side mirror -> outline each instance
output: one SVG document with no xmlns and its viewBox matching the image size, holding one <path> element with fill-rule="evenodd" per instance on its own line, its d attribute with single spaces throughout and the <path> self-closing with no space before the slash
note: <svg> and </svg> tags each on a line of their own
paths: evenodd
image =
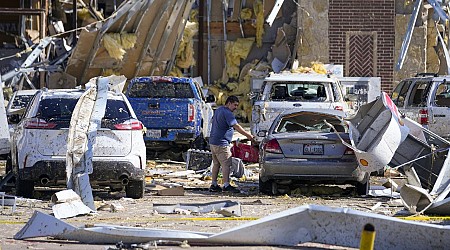
<svg viewBox="0 0 450 250">
<path fill-rule="evenodd" d="M 266 130 L 262 130 L 258 132 L 257 135 L 259 137 L 265 137 L 267 135 L 267 131 Z"/>
<path fill-rule="evenodd" d="M 216 101 L 216 99 L 214 95 L 208 95 L 206 99 L 207 104 L 208 103 L 212 103 Z"/>
</svg>

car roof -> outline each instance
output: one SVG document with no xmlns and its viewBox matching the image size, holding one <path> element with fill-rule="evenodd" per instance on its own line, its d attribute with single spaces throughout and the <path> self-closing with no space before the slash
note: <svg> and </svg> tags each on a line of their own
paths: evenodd
<svg viewBox="0 0 450 250">
<path fill-rule="evenodd" d="M 329 109 L 308 108 L 302 108 L 301 110 L 295 109 L 287 110 L 281 113 L 280 116 L 284 116 L 296 113 L 307 112 L 312 112 L 326 114 L 334 115 L 342 117 L 345 117 L 345 112 L 339 110 Z"/>
<path fill-rule="evenodd" d="M 450 80 L 450 75 L 418 75 L 413 77 L 402 79 L 402 81 L 407 80 L 415 80 L 428 79 L 432 79 L 433 81 L 437 81 Z"/>
<path fill-rule="evenodd" d="M 33 89 L 31 90 L 19 90 L 15 91 L 16 96 L 19 95 L 34 95 L 37 91 L 38 93 L 39 89 Z"/>
<path fill-rule="evenodd" d="M 271 74 L 263 80 L 268 81 L 290 81 L 297 82 L 295 81 L 322 82 L 328 82 L 332 83 L 337 81 L 337 79 L 331 76 L 326 75 L 322 74 L 312 73 L 299 73 L 284 72 L 280 73 L 277 73 Z"/>
<path fill-rule="evenodd" d="M 85 90 L 81 89 L 49 89 L 41 92 L 44 99 L 51 98 L 78 98 L 83 94 Z M 113 99 L 122 100 L 123 98 L 121 93 L 117 93 L 112 91 L 108 91 L 108 99 Z"/>
</svg>

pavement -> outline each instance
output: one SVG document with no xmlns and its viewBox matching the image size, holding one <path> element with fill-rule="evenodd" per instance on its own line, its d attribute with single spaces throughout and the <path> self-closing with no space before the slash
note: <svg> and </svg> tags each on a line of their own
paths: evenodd
<svg viewBox="0 0 450 250">
<path fill-rule="evenodd" d="M 356 196 L 353 186 L 325 186 L 303 187 L 290 194 L 275 196 L 262 195 L 258 191 L 258 183 L 257 174 L 258 164 L 250 164 L 245 168 L 249 171 L 246 177 L 238 179 L 233 179 L 234 184 L 240 188 L 241 192 L 237 194 L 223 193 L 210 193 L 208 189 L 210 182 L 207 175 L 186 172 L 184 163 L 165 161 L 149 161 L 146 191 L 144 198 L 140 199 L 134 199 L 126 198 L 124 192 L 108 192 L 104 190 L 95 190 L 94 194 L 96 206 L 98 210 L 96 214 L 83 215 L 62 220 L 68 223 L 77 226 L 97 224 L 111 224 L 144 228 L 173 229 L 201 232 L 218 233 L 263 217 L 295 207 L 308 204 L 322 205 L 334 207 L 344 207 L 367 212 L 377 213 L 390 216 L 397 214 L 403 207 L 389 205 L 392 199 L 387 197 L 366 197 Z M 58 190 L 38 189 L 35 193 L 35 199 L 19 199 L 14 212 L 11 207 L 7 206 L 0 208 L 0 249 L 143 249 L 179 249 L 188 247 L 188 243 L 176 242 L 151 242 L 138 247 L 126 246 L 87 244 L 49 238 L 39 238 L 27 240 L 14 240 L 13 236 L 25 225 L 35 210 L 48 214 L 52 213 L 51 195 Z M 213 212 L 205 213 L 188 213 L 182 210 L 172 214 L 160 214 L 154 211 L 153 204 L 160 204 L 172 205 L 179 204 L 199 204 L 227 200 L 241 203 L 242 217 L 225 217 L 221 214 Z M 254 246 L 219 246 L 224 249 L 349 249 L 345 247 L 325 245 L 313 243 L 306 243 L 294 247 Z M 166 195 L 159 195 L 154 183 L 165 185 L 177 183 L 183 185 L 184 189 L 181 195 L 176 196 Z M 217 249 L 217 246 L 189 246 L 193 249 Z"/>
</svg>

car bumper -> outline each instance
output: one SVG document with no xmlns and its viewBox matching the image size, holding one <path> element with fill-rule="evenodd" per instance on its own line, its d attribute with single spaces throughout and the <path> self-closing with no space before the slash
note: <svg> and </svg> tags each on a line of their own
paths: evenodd
<svg viewBox="0 0 450 250">
<path fill-rule="evenodd" d="M 178 142 L 184 142 L 188 143 L 194 140 L 199 134 L 192 130 L 178 129 L 159 129 L 157 130 L 161 130 L 161 136 L 159 137 L 152 137 L 144 136 L 144 139 L 146 143 L 150 141 L 163 142 L 171 142 L 169 141 Z"/>
<path fill-rule="evenodd" d="M 123 183 L 124 179 L 129 180 L 144 180 L 144 170 L 136 167 L 131 162 L 115 161 L 93 161 L 93 173 L 88 176 L 92 185 L 109 185 L 115 183 Z M 45 185 L 51 185 L 64 184 L 66 181 L 66 165 L 65 161 L 37 161 L 32 167 L 28 167 L 24 169 L 19 169 L 19 175 L 22 180 L 27 180 L 35 182 L 38 185 L 42 184 Z M 42 182 L 45 177 L 49 184 L 43 184 Z"/>
<path fill-rule="evenodd" d="M 273 159 L 267 160 L 266 158 L 260 165 L 261 168 L 260 173 L 260 177 L 262 181 L 273 180 L 279 179 L 280 180 L 285 179 L 314 182 L 321 181 L 327 181 L 339 183 L 341 182 L 356 181 L 358 180 L 358 171 L 354 171 L 357 169 L 357 162 L 353 160 L 344 161 L 328 160 L 330 161 L 325 160 L 315 161 L 300 159 Z"/>
</svg>

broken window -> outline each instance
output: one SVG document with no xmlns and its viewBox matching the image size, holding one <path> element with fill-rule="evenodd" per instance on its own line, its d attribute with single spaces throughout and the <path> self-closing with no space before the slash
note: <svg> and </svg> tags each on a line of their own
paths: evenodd
<svg viewBox="0 0 450 250">
<path fill-rule="evenodd" d="M 440 83 L 437 89 L 435 98 L 435 102 L 437 106 L 450 107 L 450 83 L 449 83 L 445 81 L 441 83 Z"/>
<path fill-rule="evenodd" d="M 412 82 L 413 81 L 401 81 L 394 90 L 391 97 L 392 101 L 399 107 L 403 107 L 407 92 L 409 87 Z"/>
<path fill-rule="evenodd" d="M 39 105 L 39 110 L 36 116 L 36 118 L 44 119 L 46 122 L 50 122 L 56 124 L 55 129 L 63 128 L 67 128 L 69 127 L 72 114 L 78 99 L 68 98 L 49 98 L 41 101 Z M 131 118 L 130 112 L 125 103 L 121 100 L 107 100 L 106 108 L 104 117 L 102 120 L 102 127 L 106 128 L 110 128 L 114 125 L 122 122 Z"/>
<path fill-rule="evenodd" d="M 133 98 L 193 98 L 195 97 L 191 87 L 189 83 L 178 83 L 160 82 L 162 83 L 154 82 L 135 82 L 132 86 L 129 92 L 129 97 Z"/>
<path fill-rule="evenodd" d="M 314 82 L 287 82 L 285 83 L 278 83 L 273 86 L 271 95 L 271 99 L 275 101 L 277 100 L 284 101 L 294 101 L 317 102 L 322 102 L 328 100 L 325 85 L 324 83 Z"/>
<path fill-rule="evenodd" d="M 12 102 L 11 108 L 14 109 L 21 109 L 26 107 L 29 102 L 30 102 L 33 97 L 32 95 L 16 95 L 16 96 Z"/>
<path fill-rule="evenodd" d="M 332 132 L 332 129 L 324 122 L 326 121 L 334 126 L 337 132 L 346 132 L 346 126 L 337 116 L 329 114 L 323 114 L 312 112 L 300 112 L 302 113 L 297 113 L 283 117 L 280 121 L 279 124 L 275 130 L 275 133 L 294 132 Z"/>
<path fill-rule="evenodd" d="M 423 82 L 418 82 L 414 85 L 408 100 L 407 106 L 416 107 L 422 107 L 426 106 L 426 104 L 427 98 L 431 83 L 431 81 L 427 81 Z"/>
</svg>

